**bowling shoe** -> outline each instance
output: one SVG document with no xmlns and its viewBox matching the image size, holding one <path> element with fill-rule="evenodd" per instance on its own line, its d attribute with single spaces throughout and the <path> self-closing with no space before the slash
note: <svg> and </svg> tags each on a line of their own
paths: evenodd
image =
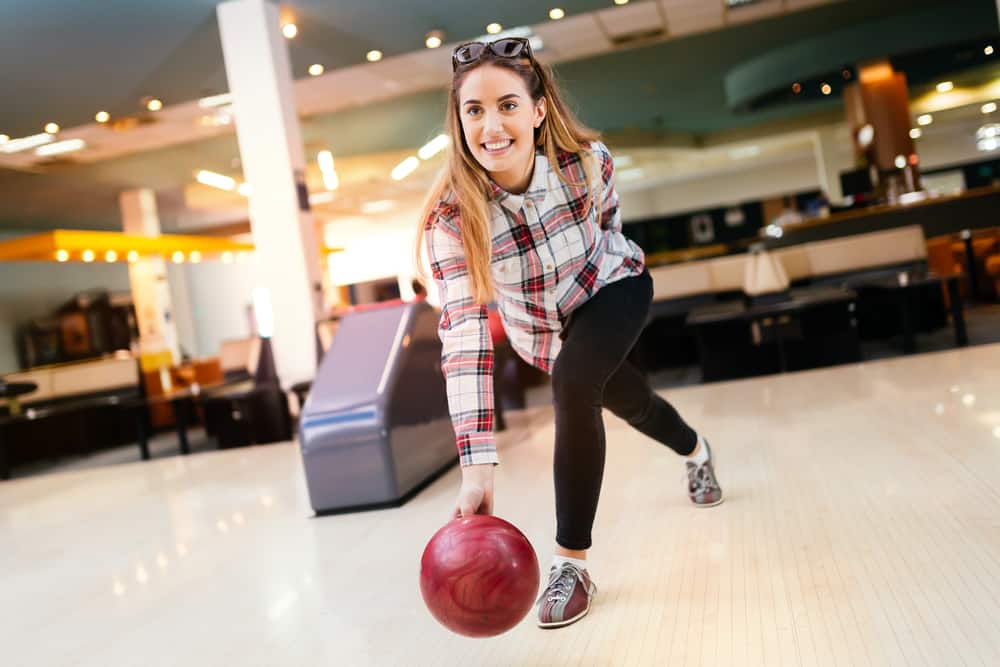
<svg viewBox="0 0 1000 667">
<path fill-rule="evenodd" d="M 696 507 L 702 508 L 715 506 L 723 502 L 723 494 L 715 476 L 712 451 L 706 440 L 704 445 L 708 447 L 709 457 L 705 463 L 699 465 L 690 461 L 686 462 L 688 481 L 688 489 L 689 497 Z"/>
<path fill-rule="evenodd" d="M 570 563 L 564 563 L 558 567 L 553 565 L 550 571 L 548 584 L 538 601 L 539 605 L 538 625 L 542 628 L 556 628 L 571 624 L 585 616 L 589 611 L 592 598 L 597 589 L 586 570 L 581 569 Z"/>
</svg>

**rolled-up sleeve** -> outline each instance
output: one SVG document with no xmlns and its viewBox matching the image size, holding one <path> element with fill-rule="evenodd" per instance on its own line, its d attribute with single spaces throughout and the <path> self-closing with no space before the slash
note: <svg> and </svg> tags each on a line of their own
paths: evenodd
<svg viewBox="0 0 1000 667">
<path fill-rule="evenodd" d="M 494 352 L 488 326 L 487 307 L 475 302 L 466 262 L 456 210 L 439 208 L 433 212 L 425 228 L 426 243 L 431 272 L 439 291 L 442 308 L 438 330 L 442 345 L 442 368 L 445 379 L 450 413 L 455 432 L 461 465 L 498 463 L 494 433 L 493 380 Z"/>
<path fill-rule="evenodd" d="M 622 223 L 619 206 L 619 198 L 614 185 L 614 165 L 613 158 L 606 146 L 600 142 L 592 142 L 591 147 L 593 152 L 597 159 L 600 170 L 601 203 L 600 226 L 603 229 L 616 232 L 622 232 Z"/>
</svg>

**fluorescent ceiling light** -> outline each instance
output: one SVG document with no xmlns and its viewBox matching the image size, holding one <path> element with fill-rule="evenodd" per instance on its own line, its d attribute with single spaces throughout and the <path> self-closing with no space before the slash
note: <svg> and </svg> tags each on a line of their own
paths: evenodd
<svg viewBox="0 0 1000 667">
<path fill-rule="evenodd" d="M 331 151 L 325 150 L 319 152 L 317 156 L 318 163 L 323 179 L 325 187 L 329 190 L 334 190 L 338 188 L 339 184 L 339 179 L 335 169 L 334 160 Z"/>
<path fill-rule="evenodd" d="M 0 152 L 7 153 L 14 153 L 34 148 L 52 142 L 52 135 L 45 133 L 38 134 L 19 138 L 8 141 L 0 145 Z"/>
<path fill-rule="evenodd" d="M 198 103 L 200 108 L 213 108 L 227 105 L 232 103 L 232 93 L 225 93 L 217 95 L 201 98 Z"/>
<path fill-rule="evenodd" d="M 393 209 L 395 206 L 395 201 L 391 200 L 376 200 L 378 201 L 364 202 L 361 206 L 361 212 L 367 214 L 374 214 L 383 213 Z"/>
<path fill-rule="evenodd" d="M 618 178 L 623 181 L 632 181 L 640 179 L 644 177 L 645 173 L 642 168 L 633 168 L 627 169 L 618 172 Z"/>
<path fill-rule="evenodd" d="M 321 171 L 334 171 L 334 160 L 331 152 L 327 150 L 319 152 L 317 156 L 318 165 Z"/>
<path fill-rule="evenodd" d="M 205 170 L 200 170 L 196 176 L 197 181 L 203 184 L 232 192 L 236 187 L 236 181 L 232 178 L 213 172 Z"/>
<path fill-rule="evenodd" d="M 732 160 L 739 160 L 746 159 L 758 156 L 761 154 L 760 146 L 752 145 L 750 146 L 745 146 L 739 147 L 730 151 L 729 155 Z"/>
<path fill-rule="evenodd" d="M 322 192 L 311 194 L 309 196 L 309 201 L 311 205 L 323 204 L 332 202 L 335 198 L 335 193 L 331 191 Z"/>
<path fill-rule="evenodd" d="M 448 136 L 444 134 L 440 134 L 418 150 L 418 157 L 423 160 L 428 160 L 447 146 L 449 142 Z"/>
<path fill-rule="evenodd" d="M 43 145 L 35 150 L 35 154 L 39 156 L 49 156 L 67 153 L 81 150 L 85 148 L 86 144 L 84 140 L 79 138 L 75 139 L 71 139 Z"/>
<path fill-rule="evenodd" d="M 419 159 L 414 156 L 410 156 L 394 168 L 391 173 L 392 178 L 398 181 L 404 179 L 414 171 L 419 165 Z"/>
</svg>

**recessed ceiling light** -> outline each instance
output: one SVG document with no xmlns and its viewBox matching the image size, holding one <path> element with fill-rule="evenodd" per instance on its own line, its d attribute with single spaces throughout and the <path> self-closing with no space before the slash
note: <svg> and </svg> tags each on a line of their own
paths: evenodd
<svg viewBox="0 0 1000 667">
<path fill-rule="evenodd" d="M 997 109 L 997 104 L 994 102 L 984 104 L 981 108 L 981 112 L 984 114 L 994 113 Z"/>
<path fill-rule="evenodd" d="M 116 250 L 108 250 L 105 254 L 105 261 L 109 263 L 113 263 L 117 261 L 118 256 Z"/>
<path fill-rule="evenodd" d="M 503 28 L 501 24 L 495 22 L 487 25 L 486 30 L 488 34 L 496 34 L 501 32 Z"/>
<path fill-rule="evenodd" d="M 913 139 L 917 139 L 921 138 L 922 134 L 922 130 L 919 128 L 912 128 L 909 133 L 909 136 Z"/>
<path fill-rule="evenodd" d="M 792 84 L 792 90 L 794 94 L 798 94 L 800 93 L 802 88 L 800 83 L 797 82 Z"/>
<path fill-rule="evenodd" d="M 172 254 L 172 261 L 177 264 L 183 263 L 185 259 L 183 252 L 178 250 Z"/>
<path fill-rule="evenodd" d="M 200 263 L 202 259 L 202 254 L 196 250 L 192 250 L 189 255 L 189 261 L 194 264 Z"/>
<path fill-rule="evenodd" d="M 58 262 L 65 262 L 69 260 L 70 255 L 68 251 L 64 249 L 58 249 L 55 256 Z"/>
<path fill-rule="evenodd" d="M 282 34 L 288 39 L 292 39 L 296 37 L 298 33 L 298 29 L 295 23 L 287 23 L 282 26 Z"/>
<path fill-rule="evenodd" d="M 382 51 L 376 50 L 370 50 L 366 55 L 367 60 L 370 62 L 376 62 L 382 59 L 383 55 Z"/>
<path fill-rule="evenodd" d="M 845 68 L 845 69 L 842 70 L 842 76 L 844 80 L 849 80 L 852 78 L 852 74 L 851 70 Z"/>
<path fill-rule="evenodd" d="M 897 155 L 894 160 L 894 164 L 897 169 L 902 169 L 906 166 L 907 162 L 906 158 L 902 155 Z"/>
<path fill-rule="evenodd" d="M 233 262 L 233 253 L 230 251 L 224 251 L 221 255 L 221 261 L 226 264 L 229 264 Z"/>
<path fill-rule="evenodd" d="M 81 257 L 83 261 L 88 263 L 94 261 L 95 255 L 94 251 L 89 249 L 85 249 L 82 253 Z"/>
<path fill-rule="evenodd" d="M 49 134 L 57 134 L 60 130 L 60 126 L 54 122 L 50 122 L 45 125 L 44 131 Z"/>
<path fill-rule="evenodd" d="M 428 32 L 425 36 L 425 44 L 427 48 L 433 49 L 438 48 L 442 45 L 444 36 L 443 32 L 439 30 L 435 30 Z"/>
<path fill-rule="evenodd" d="M 823 95 L 830 95 L 832 92 L 832 87 L 827 83 L 823 83 L 821 86 L 821 91 Z"/>
<path fill-rule="evenodd" d="M 565 14 L 564 10 L 560 8 L 554 8 L 549 11 L 549 16 L 551 20 L 558 20 L 564 18 Z"/>
<path fill-rule="evenodd" d="M 917 121 L 919 125 L 924 126 L 929 125 L 933 123 L 933 116 L 930 114 L 925 114 L 918 116 Z"/>
<path fill-rule="evenodd" d="M 630 1 L 628 0 L 614 0 L 614 3 L 617 5 L 624 5 L 628 3 Z"/>
<path fill-rule="evenodd" d="M 163 107 L 163 102 L 156 98 L 151 98 L 146 104 L 147 110 L 155 112 L 161 110 Z"/>
<path fill-rule="evenodd" d="M 955 88 L 953 82 L 949 81 L 945 81 L 937 84 L 936 88 L 939 93 L 946 93 L 951 91 Z"/>
<path fill-rule="evenodd" d="M 99 123 L 107 123 L 110 119 L 110 114 L 105 111 L 99 111 L 95 116 L 95 120 Z"/>
<path fill-rule="evenodd" d="M 994 52 L 994 47 L 991 45 L 987 45 L 984 49 L 984 54 L 988 56 L 993 54 Z"/>
<path fill-rule="evenodd" d="M 139 253 L 135 250 L 130 250 L 127 255 L 127 261 L 130 263 L 136 263 L 139 259 Z"/>
<path fill-rule="evenodd" d="M 323 65 L 318 63 L 310 66 L 308 70 L 308 73 L 313 76 L 318 76 L 324 73 L 325 69 Z"/>
</svg>

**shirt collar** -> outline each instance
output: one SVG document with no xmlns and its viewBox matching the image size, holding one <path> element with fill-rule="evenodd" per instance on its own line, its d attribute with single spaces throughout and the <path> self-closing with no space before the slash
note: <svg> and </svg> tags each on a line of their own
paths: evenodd
<svg viewBox="0 0 1000 667">
<path fill-rule="evenodd" d="M 543 152 L 536 152 L 532 178 L 527 190 L 521 194 L 515 194 L 505 191 L 490 178 L 491 198 L 500 204 L 510 212 L 517 212 L 523 207 L 525 198 L 529 198 L 536 204 L 541 204 L 545 197 L 548 179 L 549 163 Z"/>
</svg>

